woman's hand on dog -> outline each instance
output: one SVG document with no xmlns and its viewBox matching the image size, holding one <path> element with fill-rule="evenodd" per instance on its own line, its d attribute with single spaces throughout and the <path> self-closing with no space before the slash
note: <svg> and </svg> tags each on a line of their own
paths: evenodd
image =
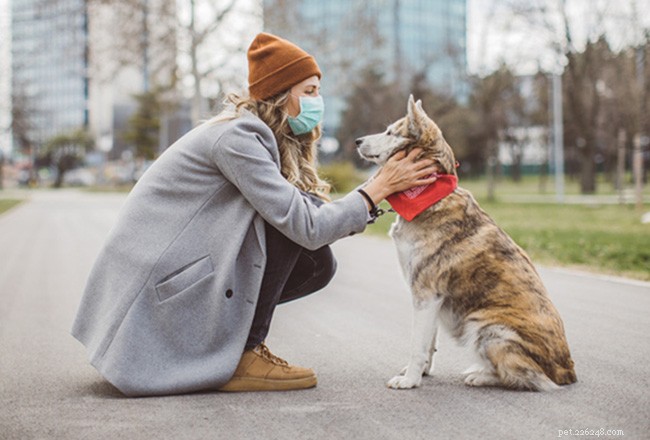
<svg viewBox="0 0 650 440">
<path fill-rule="evenodd" d="M 373 201 L 377 204 L 390 195 L 399 192 L 418 186 L 431 184 L 436 181 L 436 177 L 430 176 L 436 172 L 436 168 L 433 161 L 429 159 L 415 160 L 423 149 L 415 148 L 407 155 L 403 150 L 392 156 L 368 184 L 364 187 L 364 191 L 371 197 Z"/>
</svg>

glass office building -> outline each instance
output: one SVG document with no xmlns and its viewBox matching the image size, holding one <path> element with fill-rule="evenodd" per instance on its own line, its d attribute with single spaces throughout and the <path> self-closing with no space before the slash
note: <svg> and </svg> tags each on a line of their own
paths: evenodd
<svg viewBox="0 0 650 440">
<path fill-rule="evenodd" d="M 264 0 L 265 30 L 292 40 L 316 57 L 323 72 L 322 90 L 327 103 L 324 125 L 326 132 L 333 133 L 339 125 L 339 119 L 344 103 L 344 95 L 349 92 L 353 74 L 368 65 L 379 66 L 386 80 L 394 80 L 406 87 L 415 75 L 423 75 L 431 87 L 464 100 L 467 94 L 466 75 L 467 64 L 466 49 L 466 0 Z"/>
<path fill-rule="evenodd" d="M 12 93 L 15 97 L 13 105 L 22 105 L 29 117 L 30 137 L 36 146 L 41 146 L 50 138 L 60 133 L 87 127 L 89 122 L 88 117 L 88 80 L 87 76 L 88 56 L 88 34 L 86 0 L 11 0 L 12 63 Z M 13 145 L 20 148 L 25 146 Z"/>
</svg>

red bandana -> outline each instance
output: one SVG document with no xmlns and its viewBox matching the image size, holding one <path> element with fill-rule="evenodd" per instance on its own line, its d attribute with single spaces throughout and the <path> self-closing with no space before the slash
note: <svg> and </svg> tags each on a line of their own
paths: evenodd
<svg viewBox="0 0 650 440">
<path fill-rule="evenodd" d="M 388 202 L 397 213 L 406 220 L 410 221 L 425 210 L 450 194 L 456 189 L 458 180 L 455 175 L 447 174 L 439 174 L 437 179 L 433 184 L 415 187 L 403 192 L 395 193 L 387 197 Z"/>
</svg>

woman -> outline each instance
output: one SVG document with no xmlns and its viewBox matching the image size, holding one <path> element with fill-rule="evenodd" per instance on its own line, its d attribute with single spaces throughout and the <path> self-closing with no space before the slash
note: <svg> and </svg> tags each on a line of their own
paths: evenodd
<svg viewBox="0 0 650 440">
<path fill-rule="evenodd" d="M 249 47 L 249 97 L 230 97 L 235 107 L 191 131 L 164 152 L 133 188 L 90 274 L 72 332 L 87 348 L 91 362 L 102 375 L 126 395 L 172 394 L 209 389 L 229 391 L 302 389 L 317 385 L 313 370 L 294 366 L 273 355 L 264 344 L 275 305 L 321 289 L 331 278 L 336 266 L 328 245 L 340 238 L 363 231 L 378 202 L 390 194 L 432 181 L 430 162 L 414 162 L 414 156 L 393 158 L 365 187 L 338 200 L 326 203 L 329 186 L 317 177 L 314 161 L 322 109 L 319 85 L 321 73 L 313 57 L 286 40 L 262 32 Z"/>
</svg>

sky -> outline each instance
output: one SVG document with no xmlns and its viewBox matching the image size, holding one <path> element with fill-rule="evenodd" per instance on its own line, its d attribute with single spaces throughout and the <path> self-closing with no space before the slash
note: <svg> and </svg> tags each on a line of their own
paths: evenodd
<svg viewBox="0 0 650 440">
<path fill-rule="evenodd" d="M 529 21 L 520 16 L 514 16 L 506 11 L 506 2 L 502 0 L 468 0 L 468 63 L 470 72 L 479 74 L 488 73 L 504 61 L 522 75 L 535 72 L 539 66 L 546 71 L 561 71 L 564 61 L 556 56 L 551 48 L 553 41 L 563 41 L 563 27 L 559 14 L 553 13 L 562 0 L 531 0 L 522 3 L 545 5 L 549 10 L 547 26 L 532 26 Z M 586 42 L 605 32 L 614 50 L 618 50 L 638 38 L 638 32 L 640 28 L 650 29 L 650 0 L 566 0 L 568 19 L 577 50 L 583 48 Z"/>
<path fill-rule="evenodd" d="M 549 49 L 551 40 L 558 39 L 558 34 L 548 29 L 532 29 L 529 22 L 505 13 L 503 0 L 468 0 L 467 40 L 469 72 L 473 73 L 484 74 L 494 69 L 503 60 L 514 66 L 517 72 L 523 74 L 534 72 L 539 65 L 547 71 L 562 68 L 562 61 Z M 590 30 L 599 27 L 593 23 L 603 22 L 615 48 L 634 40 L 634 33 L 638 25 L 650 28 L 650 0 L 567 0 L 569 18 L 579 47 L 590 37 Z M 9 122 L 9 65 L 10 61 L 9 8 L 9 0 L 0 0 L 0 150 L 8 150 L 10 138 L 5 128 Z M 550 7 L 557 4 L 561 0 L 532 0 L 527 3 L 543 3 Z M 636 5 L 637 14 L 632 14 L 632 5 Z M 558 22 L 551 20 L 551 25 L 557 27 Z M 630 16 L 633 16 L 637 23 L 631 23 Z"/>
</svg>

